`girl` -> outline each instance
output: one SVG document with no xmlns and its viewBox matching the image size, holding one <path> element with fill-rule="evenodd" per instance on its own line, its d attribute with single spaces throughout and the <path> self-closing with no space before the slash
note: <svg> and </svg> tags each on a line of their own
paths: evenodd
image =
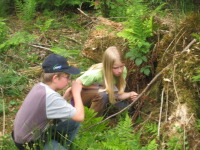
<svg viewBox="0 0 200 150">
<path fill-rule="evenodd" d="M 101 116 L 104 112 L 109 103 L 117 107 L 115 108 L 121 109 L 127 106 L 127 102 L 122 100 L 124 100 L 129 99 L 133 101 L 137 98 L 138 94 L 132 91 L 133 92 L 124 92 L 126 84 L 125 80 L 127 72 L 126 68 L 123 63 L 122 58 L 119 51 L 118 50 L 115 46 L 111 46 L 104 52 L 103 57 L 102 63 L 94 65 L 87 71 L 76 80 L 76 81 L 79 86 L 76 87 L 77 91 L 76 93 L 82 98 L 83 104 L 91 109 L 94 109 L 95 112 L 97 112 L 97 116 Z M 82 91 L 80 92 L 78 94 L 78 91 Z"/>
</svg>

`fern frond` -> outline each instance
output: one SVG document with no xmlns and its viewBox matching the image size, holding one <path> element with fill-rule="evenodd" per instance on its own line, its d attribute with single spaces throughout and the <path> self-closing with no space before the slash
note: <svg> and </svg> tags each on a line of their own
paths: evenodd
<svg viewBox="0 0 200 150">
<path fill-rule="evenodd" d="M 157 136 L 158 126 L 156 122 L 149 122 L 144 125 L 145 131 L 145 132 L 155 135 L 153 136 Z"/>
<path fill-rule="evenodd" d="M 23 8 L 24 6 L 22 1 L 20 0 L 15 0 L 16 13 L 19 19 L 22 19 L 23 13 Z"/>
<path fill-rule="evenodd" d="M 0 45 L 0 52 L 1 52 L 6 48 L 10 47 L 11 46 L 18 46 L 19 44 L 33 42 L 37 37 L 37 36 L 30 34 L 26 32 L 19 32 L 17 33 L 12 37 L 6 41 L 1 44 Z"/>
</svg>

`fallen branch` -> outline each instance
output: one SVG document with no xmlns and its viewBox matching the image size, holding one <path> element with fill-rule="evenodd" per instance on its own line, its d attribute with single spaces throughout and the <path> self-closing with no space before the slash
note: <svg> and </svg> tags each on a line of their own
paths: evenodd
<svg viewBox="0 0 200 150">
<path fill-rule="evenodd" d="M 183 50 L 181 53 L 188 51 L 188 50 L 192 44 L 194 44 L 196 41 L 196 39 L 193 39 Z"/>
<path fill-rule="evenodd" d="M 1 88 L 1 95 L 0 99 L 2 96 L 3 106 L 2 104 L 3 109 L 2 107 L 3 111 L 3 129 L 2 134 L 4 137 L 5 131 L 5 119 L 6 121 L 5 116 L 5 102 L 3 98 L 3 88 Z"/>
<path fill-rule="evenodd" d="M 94 19 L 85 13 L 79 8 L 77 8 L 83 15 L 92 20 Z"/>
<path fill-rule="evenodd" d="M 29 45 L 37 48 L 39 48 L 44 49 L 50 51 L 50 48 L 48 48 L 41 46 L 33 44 L 31 44 Z"/>
<path fill-rule="evenodd" d="M 158 127 L 158 138 L 160 138 L 160 132 L 161 120 L 162 116 L 163 104 L 164 94 L 165 88 L 163 88 L 162 93 L 161 101 L 160 110 L 159 118 Z"/>
</svg>

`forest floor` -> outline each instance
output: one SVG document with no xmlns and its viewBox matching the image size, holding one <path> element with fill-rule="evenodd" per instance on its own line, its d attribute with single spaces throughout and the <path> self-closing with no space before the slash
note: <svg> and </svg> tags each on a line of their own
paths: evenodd
<svg viewBox="0 0 200 150">
<path fill-rule="evenodd" d="M 28 68 L 18 69 L 19 75 L 23 75 L 26 74 L 29 81 L 26 85 L 20 96 L 15 96 L 15 97 L 3 94 L 4 102 L 2 106 L 5 106 L 5 114 L 1 113 L 0 126 L 0 136 L 7 134 L 9 135 L 13 129 L 13 124 L 15 116 L 23 101 L 26 95 L 34 84 L 39 81 L 41 71 L 40 67 L 42 62 L 47 55 L 52 52 L 48 50 L 53 46 L 58 46 L 68 50 L 76 50 L 77 52 L 69 59 L 71 64 L 75 65 L 83 70 L 85 70 L 92 64 L 96 62 L 80 55 L 81 51 L 84 47 L 85 42 L 88 40 L 90 32 L 93 30 L 94 24 L 90 18 L 88 18 L 83 14 L 77 11 L 75 16 L 70 17 L 62 16 L 64 15 L 57 16 L 52 24 L 53 26 L 45 32 L 41 32 L 45 19 L 41 14 L 40 20 L 36 20 L 29 26 L 25 26 L 24 22 L 20 20 L 15 16 L 8 17 L 6 22 L 9 28 L 11 35 L 13 35 L 17 32 L 25 30 L 39 37 L 35 42 L 30 44 L 27 48 L 29 51 L 26 56 L 36 56 L 35 58 L 31 57 L 31 61 L 27 64 Z M 189 44 L 191 37 L 191 32 L 197 32 L 199 27 L 193 24 L 194 21 L 189 20 L 184 22 L 191 22 L 191 26 L 187 25 L 181 34 L 186 34 L 183 36 L 179 36 L 174 40 L 176 35 L 173 30 L 176 24 L 170 15 L 160 20 L 158 19 L 156 23 L 162 26 L 163 30 L 159 30 L 159 32 L 154 33 L 153 39 L 156 46 L 151 52 L 150 55 L 154 56 L 150 62 L 150 63 L 155 65 L 152 70 L 152 73 L 150 77 L 145 77 L 136 72 L 135 74 L 130 73 L 128 80 L 129 89 L 127 90 L 133 89 L 137 90 L 137 87 L 141 86 L 138 91 L 141 92 L 152 78 L 170 62 L 172 62 L 172 58 L 177 51 L 181 51 Z M 152 95 L 144 97 L 141 101 L 141 103 L 137 103 L 133 108 L 138 112 L 131 117 L 145 116 L 146 120 L 151 120 L 159 122 L 161 92 L 161 88 L 166 87 L 166 82 L 160 79 L 159 82 L 152 90 L 156 89 Z M 12 61 L 13 63 L 24 64 L 24 56 L 20 56 L 11 49 L 7 52 L 7 61 Z M 178 87 L 171 87 L 170 94 L 165 94 L 171 98 L 170 103 L 173 107 L 175 106 L 174 97 L 176 97 L 176 88 L 185 87 L 185 84 L 191 85 L 188 81 Z M 198 83 L 196 88 L 191 87 L 195 99 L 198 92 L 199 87 Z M 170 75 L 169 85 L 172 80 L 171 76 L 173 72 L 169 71 L 162 76 L 163 79 L 169 75 Z M 166 49 L 168 50 L 163 60 L 163 63 L 159 63 Z M 184 70 L 181 65 L 179 72 L 176 72 L 177 75 L 182 74 L 187 72 L 179 73 Z M 180 76 L 176 79 L 181 83 L 180 79 L 184 80 L 184 76 Z M 167 125 L 163 126 L 164 129 L 170 128 L 169 122 Z M 192 56 L 189 63 L 192 64 L 191 60 L 195 60 L 197 58 Z M 184 64 L 184 62 L 180 61 L 175 65 Z M 131 69 L 139 69 L 132 67 L 132 63 L 129 62 Z M 196 44 L 196 48 L 195 52 L 198 52 L 198 44 Z M 88 14 L 92 17 L 93 12 Z M 186 56 L 181 59 L 190 58 Z M 187 74 L 191 77 L 193 74 Z M 179 27 L 177 31 L 181 31 Z M 96 37 L 99 35 L 94 35 L 92 36 Z M 175 45 L 172 41 L 176 41 Z M 173 110 L 171 106 L 169 110 Z M 194 66 L 198 65 L 197 62 Z M 195 27 L 192 30 L 191 27 Z M 199 54 L 196 54 L 199 58 Z M 190 72 L 192 71 L 188 70 L 186 71 Z M 181 92 L 178 88 L 179 93 Z M 134 86 L 133 84 L 137 82 Z"/>
</svg>

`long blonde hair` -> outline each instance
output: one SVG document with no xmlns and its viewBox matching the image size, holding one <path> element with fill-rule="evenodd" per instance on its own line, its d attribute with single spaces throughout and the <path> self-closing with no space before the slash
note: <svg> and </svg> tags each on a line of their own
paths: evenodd
<svg viewBox="0 0 200 150">
<path fill-rule="evenodd" d="M 115 46 L 110 46 L 112 47 L 107 48 L 103 55 L 102 64 L 103 69 L 103 74 L 105 90 L 109 95 L 109 102 L 112 104 L 116 103 L 116 100 L 114 94 L 114 78 L 113 71 L 112 71 L 114 63 L 117 61 L 119 61 L 123 62 L 122 59 L 121 55 L 119 51 Z M 123 72 L 119 77 L 115 77 L 117 78 L 117 85 L 116 85 L 118 89 L 118 93 L 116 94 L 119 94 L 124 92 L 126 83 L 124 78 L 123 77 Z"/>
</svg>

